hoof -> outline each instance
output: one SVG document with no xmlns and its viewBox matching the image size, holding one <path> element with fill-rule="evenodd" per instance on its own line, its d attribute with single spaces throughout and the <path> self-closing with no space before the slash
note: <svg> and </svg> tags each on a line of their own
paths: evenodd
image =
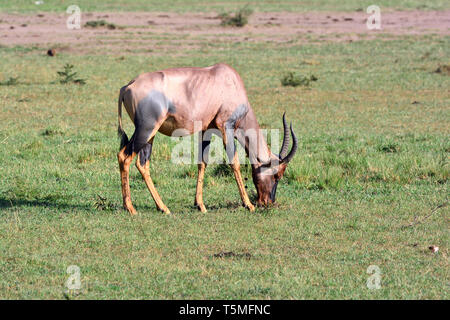
<svg viewBox="0 0 450 320">
<path fill-rule="evenodd" d="M 133 216 L 137 215 L 137 211 L 133 208 L 135 207 L 127 208 L 129 207 L 124 207 L 125 210 L 129 212 L 131 216 Z"/>
<path fill-rule="evenodd" d="M 207 210 L 204 204 L 198 205 L 199 204 L 195 204 L 195 205 L 199 211 L 201 211 L 203 213 L 207 213 Z"/>
<path fill-rule="evenodd" d="M 162 212 L 167 215 L 171 215 L 171 214 L 170 210 L 166 207 L 164 208 L 158 208 L 158 211 Z"/>
<path fill-rule="evenodd" d="M 254 212 L 255 210 L 255 206 L 254 208 L 253 204 L 249 203 L 250 204 L 246 204 L 245 207 L 247 209 L 251 212 Z"/>
</svg>

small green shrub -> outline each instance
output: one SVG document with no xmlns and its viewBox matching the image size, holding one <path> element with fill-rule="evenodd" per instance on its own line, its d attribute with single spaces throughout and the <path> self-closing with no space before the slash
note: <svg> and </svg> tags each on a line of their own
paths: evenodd
<svg viewBox="0 0 450 320">
<path fill-rule="evenodd" d="M 302 75 L 296 74 L 293 72 L 288 72 L 281 80 L 281 84 L 284 86 L 292 86 L 294 87 L 302 85 L 303 86 L 309 86 L 313 81 L 317 81 L 318 79 L 315 75 L 311 75 L 308 77 Z"/>
<path fill-rule="evenodd" d="M 107 28 L 112 30 L 117 28 L 117 26 L 115 24 L 107 22 L 108 21 L 102 20 L 96 20 L 94 21 L 89 21 L 85 23 L 85 27 L 97 28 L 98 27 L 107 27 Z"/>
<path fill-rule="evenodd" d="M 387 143 L 378 146 L 378 151 L 386 153 L 396 153 L 400 151 L 400 147 L 398 144 L 394 143 Z"/>
<path fill-rule="evenodd" d="M 1 86 L 11 86 L 19 84 L 18 83 L 18 79 L 20 78 L 16 77 L 9 77 L 9 79 L 1 82 L 0 83 Z"/>
<path fill-rule="evenodd" d="M 70 64 L 65 64 L 64 66 L 64 70 L 62 71 L 58 71 L 57 73 L 60 77 L 59 83 L 64 84 L 73 83 L 83 85 L 87 82 L 86 81 L 85 79 L 76 78 L 77 74 L 78 73 L 73 71 L 74 66 Z"/>
<path fill-rule="evenodd" d="M 97 199 L 94 200 L 93 205 L 96 209 L 100 211 L 109 210 L 117 210 L 117 205 L 111 201 L 110 201 L 105 197 L 103 197 L 99 195 L 97 195 Z"/>
<path fill-rule="evenodd" d="M 43 137 L 44 136 L 50 136 L 61 135 L 63 134 L 63 130 L 56 126 L 52 126 L 47 128 L 42 132 Z"/>
<path fill-rule="evenodd" d="M 437 69 L 433 72 L 440 74 L 450 76 L 450 65 L 439 65 Z"/>
<path fill-rule="evenodd" d="M 254 11 L 247 6 L 246 6 L 233 13 L 223 13 L 218 16 L 221 20 L 221 25 L 226 26 L 230 26 L 241 27 L 245 26 L 248 22 L 249 15 L 250 16 L 253 12 Z"/>
</svg>

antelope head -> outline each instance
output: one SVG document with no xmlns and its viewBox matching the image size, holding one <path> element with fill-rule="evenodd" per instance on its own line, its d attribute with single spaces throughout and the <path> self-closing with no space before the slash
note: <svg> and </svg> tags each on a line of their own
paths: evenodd
<svg viewBox="0 0 450 320">
<path fill-rule="evenodd" d="M 274 155 L 273 159 L 267 163 L 261 164 L 257 166 L 253 166 L 252 175 L 253 181 L 256 188 L 258 197 L 257 202 L 258 205 L 267 205 L 275 202 L 276 193 L 278 182 L 282 177 L 286 169 L 288 164 L 292 159 L 297 151 L 298 143 L 297 138 L 292 128 L 292 122 L 289 129 L 285 118 L 285 114 L 283 114 L 283 127 L 284 131 L 282 147 L 279 156 Z M 290 140 L 290 136 L 292 136 L 293 144 L 291 149 L 288 154 L 288 151 Z"/>
</svg>

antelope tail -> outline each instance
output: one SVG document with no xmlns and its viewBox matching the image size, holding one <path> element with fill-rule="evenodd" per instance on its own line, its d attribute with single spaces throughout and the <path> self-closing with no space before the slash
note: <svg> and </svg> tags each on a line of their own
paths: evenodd
<svg viewBox="0 0 450 320">
<path fill-rule="evenodd" d="M 128 144 L 129 140 L 124 130 L 123 131 L 122 120 L 122 106 L 124 89 L 123 87 L 120 91 L 118 102 L 118 136 L 120 140 L 120 150 Z"/>
</svg>

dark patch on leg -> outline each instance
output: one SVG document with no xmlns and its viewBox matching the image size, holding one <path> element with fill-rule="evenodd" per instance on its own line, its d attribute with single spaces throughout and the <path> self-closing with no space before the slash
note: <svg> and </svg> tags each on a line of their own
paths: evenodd
<svg viewBox="0 0 450 320">
<path fill-rule="evenodd" d="M 136 126 L 136 129 L 134 135 L 134 139 L 131 140 L 132 144 L 132 150 L 137 153 L 143 148 L 146 146 L 150 138 L 150 136 L 154 128 L 154 125 L 149 125 L 147 126 Z"/>
<path fill-rule="evenodd" d="M 134 119 L 135 125 L 135 132 L 130 142 L 132 142 L 132 151 L 138 153 L 141 149 L 145 147 L 155 127 L 156 123 L 170 111 L 175 112 L 175 107 L 171 101 L 162 93 L 153 89 L 148 95 L 139 102 L 136 110 Z"/>
<path fill-rule="evenodd" d="M 206 141 L 202 141 L 202 158 L 205 163 L 208 163 L 209 159 L 209 152 L 210 140 Z"/>
<path fill-rule="evenodd" d="M 152 150 L 152 144 L 147 143 L 139 152 L 139 158 L 140 164 L 141 166 L 145 166 L 146 163 L 150 158 Z"/>
<path fill-rule="evenodd" d="M 209 157 L 209 148 L 212 136 L 212 133 L 211 133 L 207 131 L 206 132 L 202 132 L 202 136 L 201 134 L 202 139 L 199 145 L 198 163 L 204 162 L 208 165 Z"/>
<path fill-rule="evenodd" d="M 228 157 L 229 164 L 232 164 L 233 159 L 236 151 L 236 147 L 234 139 L 234 129 L 232 128 L 227 128 L 226 131 L 226 140 L 227 140 L 225 148 L 226 148 L 227 157 Z"/>
<path fill-rule="evenodd" d="M 236 146 L 234 140 L 235 135 L 235 131 L 238 121 L 245 117 L 248 111 L 248 107 L 247 104 L 241 104 L 234 110 L 232 114 L 229 118 L 225 123 L 226 145 L 226 151 L 229 162 L 231 164 L 235 154 L 236 150 Z"/>
<path fill-rule="evenodd" d="M 163 93 L 156 90 L 152 90 L 146 97 L 139 101 L 138 106 L 136 110 L 136 114 L 141 121 L 145 119 L 151 119 L 156 120 L 160 118 L 163 113 L 170 113 L 172 114 L 176 112 L 175 106 Z M 136 119 L 135 117 L 135 125 L 136 123 Z"/>
<path fill-rule="evenodd" d="M 134 132 L 130 140 L 127 142 L 126 147 L 124 151 L 125 154 L 127 155 L 131 155 L 133 151 L 133 143 L 135 135 L 135 134 Z"/>
<path fill-rule="evenodd" d="M 240 120 L 245 117 L 249 109 L 248 108 L 247 104 L 241 104 L 234 110 L 232 114 L 226 122 L 226 126 L 227 128 L 230 127 L 234 129 L 236 128 L 236 123 Z"/>
<path fill-rule="evenodd" d="M 168 101 L 168 107 L 167 109 L 169 114 L 175 114 L 176 112 L 176 108 L 174 104 L 169 100 Z"/>
</svg>

